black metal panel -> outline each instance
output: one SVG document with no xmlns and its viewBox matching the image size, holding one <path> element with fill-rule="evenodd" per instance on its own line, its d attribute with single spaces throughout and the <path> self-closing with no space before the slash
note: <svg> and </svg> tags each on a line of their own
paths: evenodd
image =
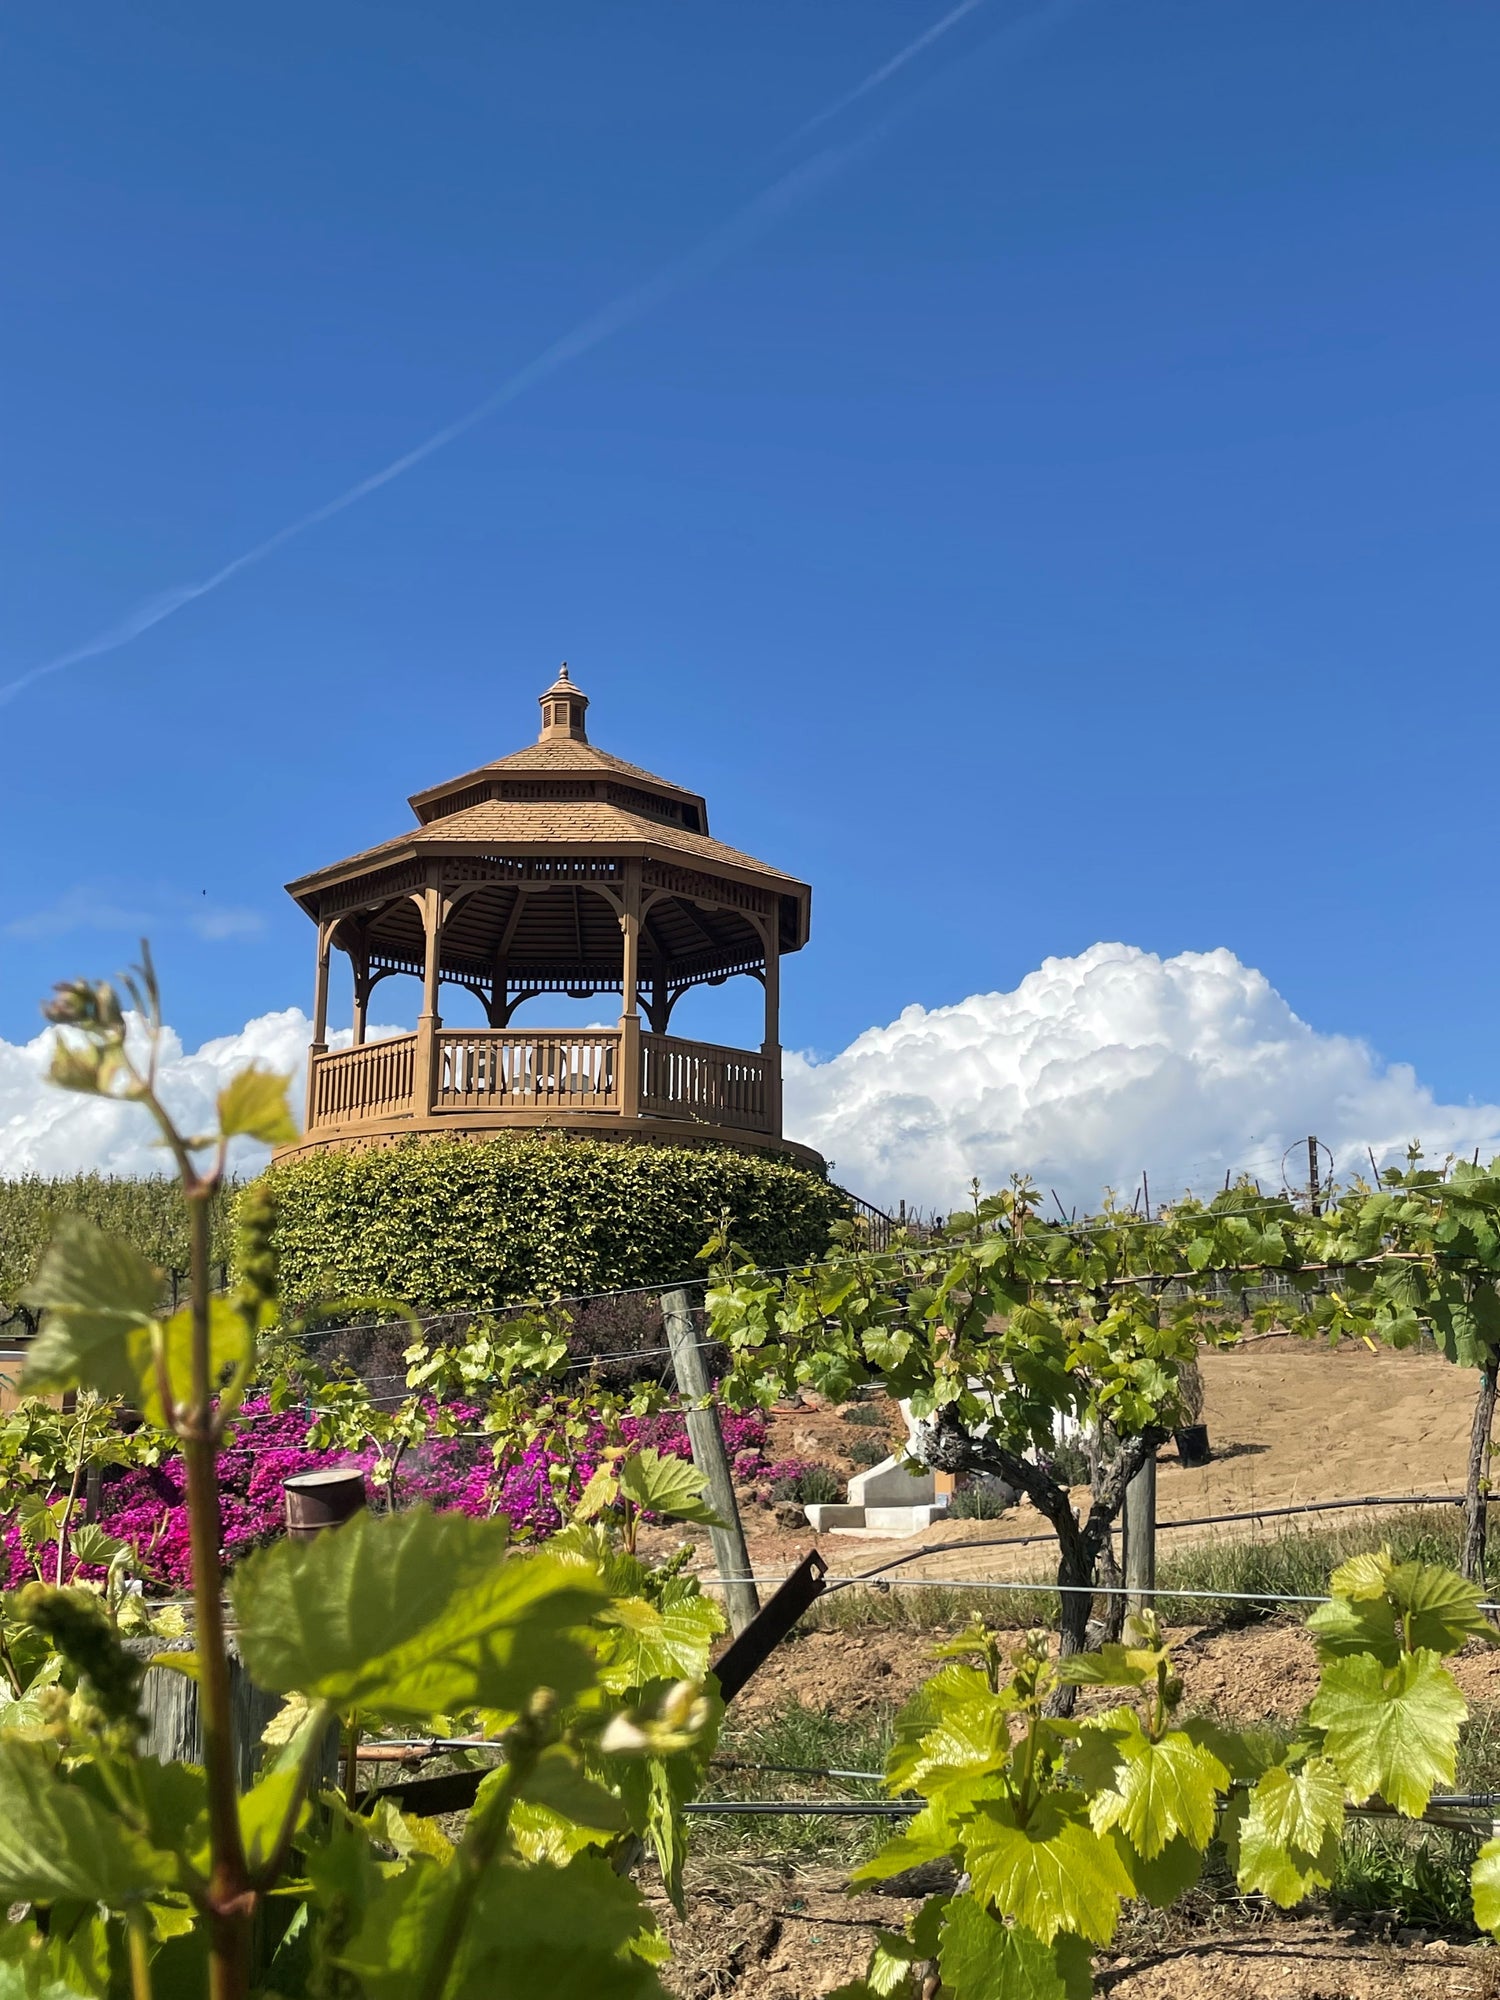
<svg viewBox="0 0 1500 2000">
<path fill-rule="evenodd" d="M 724 1702 L 730 1703 L 826 1587 L 823 1580 L 828 1563 L 815 1548 L 800 1562 L 743 1632 L 731 1643 L 714 1667 Z"/>
</svg>

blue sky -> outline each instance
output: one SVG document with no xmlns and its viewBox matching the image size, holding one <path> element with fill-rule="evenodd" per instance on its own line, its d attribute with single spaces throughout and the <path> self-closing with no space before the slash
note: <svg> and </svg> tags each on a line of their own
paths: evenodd
<svg viewBox="0 0 1500 2000">
<path fill-rule="evenodd" d="M 406 794 L 531 739 L 538 694 L 564 656 L 591 695 L 594 740 L 708 795 L 715 832 L 814 883 L 813 945 L 786 969 L 786 1042 L 829 1052 L 903 1008 L 1013 986 L 1044 959 L 1115 939 L 1164 955 L 1227 946 L 1318 1027 L 1365 1038 L 1449 1099 L 1500 1098 L 1490 877 L 1495 605 L 1500 10 L 1454 0 L 978 5 L 855 103 L 804 129 L 945 15 L 908 0 L 767 0 L 742 6 L 267 5 L 237 12 L 158 4 L 12 15 L 0 83 L 3 458 L 0 682 L 10 684 L 222 566 L 431 435 L 599 309 L 687 255 L 690 267 L 648 308 L 449 446 L 119 648 L 31 682 L 0 707 L 10 835 L 0 848 L 0 1038 L 26 1039 L 52 978 L 121 964 L 144 916 L 158 941 L 173 1020 L 189 1043 L 310 997 L 312 935 L 281 883 L 407 826 Z M 731 1040 L 755 1011 L 725 989 L 682 1025 Z M 792 174 L 737 234 L 725 225 Z"/>
</svg>

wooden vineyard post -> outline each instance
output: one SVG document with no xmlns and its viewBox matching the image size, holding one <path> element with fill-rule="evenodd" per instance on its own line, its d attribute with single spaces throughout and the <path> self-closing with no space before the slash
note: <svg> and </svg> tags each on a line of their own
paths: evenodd
<svg viewBox="0 0 1500 2000">
<path fill-rule="evenodd" d="M 726 1526 L 710 1530 L 715 1562 L 723 1585 L 732 1633 L 738 1636 L 760 1610 L 716 1406 L 711 1402 L 708 1372 L 687 1289 L 679 1288 L 664 1293 L 660 1302 L 678 1387 L 686 1406 L 685 1421 L 694 1464 L 705 1477 L 709 1504 Z"/>
<path fill-rule="evenodd" d="M 165 1762 L 203 1763 L 203 1744 L 197 1679 L 173 1667 L 149 1666 L 141 1682 L 141 1705 L 146 1727 L 141 1743 L 143 1753 Z M 284 1697 L 266 1693 L 252 1683 L 240 1660 L 237 1649 L 231 1643 L 230 1676 L 236 1780 L 240 1793 L 249 1792 L 259 1776 L 266 1753 L 261 1742 L 262 1732 L 284 1705 Z M 192 1655 L 195 1639 L 149 1638 L 124 1640 L 125 1651 L 147 1661 L 175 1654 Z M 320 1783 L 334 1783 L 338 1766 L 339 1731 L 331 1723 L 317 1774 Z"/>
<path fill-rule="evenodd" d="M 1156 1510 L 1157 1464 L 1154 1451 L 1144 1463 L 1126 1489 L 1123 1530 L 1123 1546 L 1127 1612 L 1133 1615 L 1150 1608 L 1156 1581 Z"/>
</svg>

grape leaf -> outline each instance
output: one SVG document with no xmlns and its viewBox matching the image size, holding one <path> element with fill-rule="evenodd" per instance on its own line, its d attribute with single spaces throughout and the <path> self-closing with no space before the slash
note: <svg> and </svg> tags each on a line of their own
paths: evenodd
<svg viewBox="0 0 1500 2000">
<path fill-rule="evenodd" d="M 908 1330 L 899 1328 L 885 1329 L 873 1327 L 862 1332 L 860 1339 L 865 1356 L 874 1368 L 887 1373 L 897 1370 L 912 1348 L 912 1335 Z"/>
<path fill-rule="evenodd" d="M 1355 1599 L 1337 1596 L 1311 1613 L 1306 1624 L 1314 1639 L 1320 1659 L 1325 1661 L 1361 1654 L 1371 1655 L 1387 1666 L 1393 1666 L 1403 1651 L 1392 1608 L 1382 1593 L 1381 1597 Z"/>
<path fill-rule="evenodd" d="M 267 1771 L 239 1801 L 239 1814 L 242 1838 L 247 1858 L 253 1870 L 262 1867 L 273 1852 L 278 1834 L 299 1788 L 299 1773 L 292 1764 Z M 311 1810 L 304 1798 L 297 1811 L 297 1826 L 305 1824 Z"/>
<path fill-rule="evenodd" d="M 84 1790 L 64 1780 L 49 1749 L 18 1738 L 0 1742 L 0 1904 L 32 1902 L 44 1905 L 71 1900 L 120 1908 L 141 1902 L 174 1880 L 172 1858 L 155 1850 Z"/>
<path fill-rule="evenodd" d="M 495 2000 L 496 1994 L 546 1994 L 550 2000 L 661 2000 L 662 1990 L 653 1970 L 629 1947 L 654 1927 L 635 1887 L 593 1852 L 576 1855 L 566 1867 L 497 1865 L 485 1872 L 442 1988 L 446 2000 Z M 335 1960 L 358 1978 L 368 2000 L 407 2000 L 424 1985 L 431 1954 L 442 1947 L 445 1920 L 463 1880 L 461 1870 L 421 1858 L 380 1884 L 356 1933 Z"/>
<path fill-rule="evenodd" d="M 1175 1834 L 1183 1834 L 1198 1848 L 1206 1847 L 1212 1835 L 1218 1792 L 1229 1785 L 1229 1772 L 1216 1756 L 1180 1731 L 1170 1731 L 1158 1741 L 1148 1739 L 1137 1723 L 1132 1733 L 1123 1733 L 1119 1742 L 1120 1760 L 1110 1786 L 1094 1793 L 1088 1806 L 1092 1823 L 1098 1834 L 1118 1825 L 1144 1859 L 1153 1860 Z"/>
<path fill-rule="evenodd" d="M 1303 1900 L 1315 1887 L 1329 1887 L 1337 1870 L 1342 1846 L 1336 1833 L 1331 1831 L 1311 1850 L 1283 1845 L 1271 1839 L 1246 1813 L 1240 1822 L 1235 1858 L 1237 1879 L 1242 1889 L 1264 1893 L 1281 1908 L 1288 1908 Z"/>
<path fill-rule="evenodd" d="M 949 1667 L 940 1672 L 924 1691 L 934 1697 L 929 1709 L 930 1723 L 915 1739 L 899 1740 L 887 1763 L 887 1783 L 893 1790 L 918 1789 L 929 1793 L 953 1781 L 1002 1768 L 1010 1758 L 1009 1710 L 1004 1700 L 992 1693 L 983 1674 L 971 1668 Z"/>
<path fill-rule="evenodd" d="M 1280 1766 L 1265 1772 L 1255 1786 L 1239 1819 L 1235 1869 L 1241 1888 L 1264 1893 L 1283 1908 L 1302 1900 L 1314 1887 L 1329 1887 L 1337 1868 L 1344 1809 L 1344 1786 L 1339 1771 L 1327 1757 L 1314 1756 L 1295 1772 Z"/>
<path fill-rule="evenodd" d="M 1475 1860 L 1472 1873 L 1472 1895 L 1475 1920 L 1481 1929 L 1500 1936 L 1500 1836 L 1495 1836 L 1482 1845 Z"/>
<path fill-rule="evenodd" d="M 1211 1752 L 1228 1770 L 1233 1781 L 1253 1781 L 1286 1756 L 1286 1745 L 1279 1736 L 1264 1730 L 1228 1730 L 1207 1716 L 1185 1717 L 1181 1725 L 1182 1731 L 1190 1740 Z"/>
<path fill-rule="evenodd" d="M 1174 1836 L 1156 1856 L 1147 1861 L 1117 1829 L 1111 1836 L 1133 1884 L 1134 1893 L 1158 1908 L 1168 1908 L 1197 1883 L 1202 1873 L 1204 1854 L 1182 1835 Z"/>
<path fill-rule="evenodd" d="M 294 1143 L 300 1134 L 286 1102 L 290 1076 L 252 1066 L 237 1073 L 219 1093 L 217 1103 L 220 1133 L 225 1137 L 241 1135 L 275 1147 Z"/>
<path fill-rule="evenodd" d="M 132 1782 L 142 1801 L 148 1837 L 155 1845 L 207 1873 L 209 1859 L 207 1785 L 202 1768 L 148 1756 L 137 1758 L 132 1767 Z M 180 1866 L 173 1875 L 181 1887 L 182 1873 Z"/>
<path fill-rule="evenodd" d="M 1485 1594 L 1481 1588 L 1442 1566 L 1412 1561 L 1398 1566 L 1391 1579 L 1388 1592 L 1409 1631 L 1408 1643 L 1411 1650 L 1429 1649 L 1445 1656 L 1456 1651 L 1470 1638 L 1478 1638 L 1491 1645 L 1500 1644 L 1500 1635 L 1480 1608 Z"/>
<path fill-rule="evenodd" d="M 396 1516 L 363 1514 L 309 1542 L 286 1542 L 252 1556 L 238 1567 L 232 1586 L 241 1650 L 252 1680 L 270 1693 L 297 1691 L 346 1711 L 358 1708 L 417 1718 L 475 1707 L 517 1709 L 538 1686 L 571 1693 L 590 1684 L 594 1667 L 573 1632 L 598 1608 L 602 1595 L 597 1579 L 578 1562 L 508 1554 L 506 1528 L 499 1522 L 417 1509 Z"/>
<path fill-rule="evenodd" d="M 0 1701 L 0 1732 L 26 1732 L 39 1728 L 47 1705 L 42 1699 L 47 1690 L 56 1685 L 65 1669 L 61 1655 L 52 1654 L 29 1681 L 23 1693 L 13 1699 Z"/>
<path fill-rule="evenodd" d="M 1356 1555 L 1335 1568 L 1330 1577 L 1330 1591 L 1334 1596 L 1354 1600 L 1384 1599 L 1395 1565 L 1388 1549 Z"/>
<path fill-rule="evenodd" d="M 101 2000 L 111 1989 L 109 1944 L 105 1922 L 96 1916 L 69 1924 L 67 1935 L 41 1936 L 29 1922 L 0 1925 L 0 2000 L 97 2000 Z"/>
<path fill-rule="evenodd" d="M 40 1331 L 28 1346 L 22 1387 L 27 1393 L 80 1386 L 96 1388 L 103 1396 L 135 1394 L 138 1373 L 127 1352 L 128 1336 L 144 1332 L 148 1345 L 160 1291 L 160 1275 L 129 1243 L 109 1235 L 78 1214 L 62 1214 L 53 1239 L 21 1301 L 44 1312 Z"/>
<path fill-rule="evenodd" d="M 1312 1756 L 1295 1773 L 1283 1766 L 1271 1769 L 1262 1776 L 1252 1791 L 1249 1818 L 1259 1824 L 1269 1840 L 1314 1852 L 1330 1829 L 1336 1833 L 1342 1828 L 1344 1809 L 1344 1784 L 1338 1769 L 1328 1757 Z"/>
<path fill-rule="evenodd" d="M 1325 1732 L 1325 1752 L 1337 1766 L 1355 1803 L 1361 1803 L 1377 1792 L 1409 1817 L 1420 1817 L 1436 1784 L 1453 1782 L 1459 1729 L 1468 1711 L 1459 1689 L 1434 1652 L 1426 1650 L 1402 1656 L 1393 1667 L 1385 1667 L 1368 1654 L 1335 1660 L 1324 1669 L 1320 1689 L 1309 1709 L 1310 1721 Z"/>
<path fill-rule="evenodd" d="M 995 1756 L 1008 1754 L 1009 1738 L 1004 1707 L 991 1692 L 985 1674 L 972 1665 L 953 1664 L 943 1667 L 914 1693 L 897 1714 L 893 1744 L 887 1760 L 887 1784 L 892 1791 L 913 1789 L 919 1773 L 926 1774 L 950 1761 L 961 1768 L 992 1768 Z M 945 1732 L 941 1742 L 928 1743 L 941 1727 Z"/>
<path fill-rule="evenodd" d="M 939 1954 L 939 1967 L 944 1989 L 958 2000 L 1087 2000 L 1093 1989 L 1090 1955 L 1084 1939 L 1064 1933 L 1046 1943 L 1023 1927 L 1007 1927 L 991 1917 L 971 1895 L 953 1897 L 945 1912 Z"/>
<path fill-rule="evenodd" d="M 1500 1636 L 1480 1608 L 1483 1590 L 1440 1566 L 1412 1561 L 1396 1566 L 1384 1552 L 1351 1559 L 1333 1573 L 1334 1600 L 1315 1611 L 1307 1622 L 1324 1659 L 1368 1651 L 1389 1667 L 1406 1651 L 1428 1649 L 1444 1656 L 1458 1650 L 1469 1637 L 1500 1644 Z"/>
<path fill-rule="evenodd" d="M 600 1655 L 600 1681 L 607 1690 L 618 1695 L 653 1680 L 701 1679 L 707 1669 L 711 1642 L 725 1624 L 716 1606 L 706 1597 L 695 1596 L 658 1606 L 641 1597 L 615 1598 L 599 1618 L 606 1631 Z"/>
<path fill-rule="evenodd" d="M 866 1986 L 881 2000 L 890 2000 L 890 1996 L 909 1992 L 912 1968 L 925 1954 L 917 1948 L 913 1940 L 898 1933 L 878 1929 L 866 1977 Z"/>
<path fill-rule="evenodd" d="M 1115 1930 L 1120 1900 L 1131 1893 L 1131 1882 L 1113 1845 L 1096 1838 L 1081 1810 L 1044 1795 L 1022 1828 L 1007 1803 L 988 1801 L 961 1827 L 965 1859 L 976 1893 L 1049 1944 L 1060 1930 L 1069 1930 L 1100 1943 L 1107 1943 Z"/>
<path fill-rule="evenodd" d="M 704 1498 L 705 1477 L 693 1464 L 671 1455 L 663 1455 L 651 1447 L 633 1453 L 621 1462 L 618 1473 L 620 1491 L 648 1511 L 693 1524 L 722 1528 L 724 1523 Z"/>
<path fill-rule="evenodd" d="M 907 1825 L 904 1831 L 888 1841 L 867 1861 L 851 1873 L 850 1883 L 883 1881 L 908 1869 L 951 1855 L 959 1842 L 960 1831 L 949 1818 L 941 1801 L 930 1801 Z"/>
<path fill-rule="evenodd" d="M 95 1523 L 85 1522 L 72 1531 L 71 1538 L 72 1553 L 77 1562 L 87 1565 L 108 1568 L 114 1558 L 129 1545 L 110 1535 Z"/>
<path fill-rule="evenodd" d="M 389 1798 L 379 1798 L 372 1807 L 361 1801 L 360 1818 L 372 1839 L 392 1848 L 403 1860 L 422 1853 L 445 1864 L 453 1857 L 454 1846 L 442 1832 L 435 1820 L 401 1812 Z M 512 1827 L 516 1813 L 522 1809 L 519 1803 L 513 1808 Z"/>
<path fill-rule="evenodd" d="M 1078 1686 L 1091 1685 L 1123 1687 L 1139 1687 L 1154 1682 L 1159 1662 L 1165 1655 L 1156 1648 L 1132 1648 L 1109 1642 L 1094 1652 L 1077 1654 L 1061 1662 L 1057 1670 L 1057 1678 L 1062 1682 Z"/>
<path fill-rule="evenodd" d="M 41 1331 L 28 1348 L 23 1385 L 27 1392 L 83 1386 L 128 1400 L 159 1429 L 167 1425 L 154 1358 L 153 1335 L 160 1331 L 173 1394 L 182 1401 L 191 1393 L 192 1313 L 186 1306 L 160 1326 L 154 1311 L 160 1295 L 160 1275 L 127 1242 L 111 1237 L 80 1216 L 64 1215 L 25 1300 L 44 1311 Z M 210 1300 L 210 1375 L 213 1382 L 242 1356 L 251 1336 L 241 1316 L 223 1297 Z"/>
<path fill-rule="evenodd" d="M 561 1745 L 553 1745 L 544 1752 L 520 1791 L 523 1798 L 545 1806 L 585 1828 L 612 1833 L 623 1830 L 627 1823 L 624 1809 L 619 1799 L 584 1773 L 571 1752 Z"/>
<path fill-rule="evenodd" d="M 252 1337 L 243 1317 L 227 1298 L 216 1295 L 209 1300 L 209 1378 L 216 1387 L 227 1370 L 241 1360 Z M 188 1401 L 192 1391 L 193 1316 L 191 1306 L 184 1306 L 163 1324 L 162 1335 L 169 1384 L 176 1401 Z M 167 1428 L 168 1414 L 162 1402 L 149 1332 L 135 1331 L 128 1336 L 126 1346 L 130 1364 L 136 1372 L 136 1387 L 128 1395 L 148 1421 L 159 1428 Z"/>
<path fill-rule="evenodd" d="M 628 1823 L 621 1800 L 582 1772 L 572 1753 L 559 1744 L 545 1751 L 511 1809 L 508 1824 L 510 1836 L 525 1860 L 563 1867 L 585 1847 L 607 1845 Z M 481 1802 L 504 1777 L 504 1767 L 484 1779 L 479 1796 Z"/>
<path fill-rule="evenodd" d="M 703 1774 L 714 1749 L 724 1707 L 711 1680 L 705 1694 L 711 1710 L 709 1722 L 690 1747 L 667 1756 L 599 1756 L 592 1766 L 621 1798 L 634 1831 L 650 1843 L 673 1906 L 682 1908 L 682 1873 L 687 1847 L 686 1819 L 681 1806 L 701 1789 Z M 666 1693 L 666 1683 L 648 1683 L 641 1691 L 641 1701 L 649 1703 Z"/>
</svg>

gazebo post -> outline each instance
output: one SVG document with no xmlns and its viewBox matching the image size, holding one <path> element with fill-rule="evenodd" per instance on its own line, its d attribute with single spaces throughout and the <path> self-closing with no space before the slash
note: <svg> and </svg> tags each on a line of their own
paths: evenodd
<svg viewBox="0 0 1500 2000">
<path fill-rule="evenodd" d="M 438 1033 L 442 1024 L 438 1010 L 443 906 L 441 891 L 435 883 L 429 882 L 420 899 L 425 941 L 423 1003 L 417 1022 L 414 1064 L 414 1112 L 424 1118 L 432 1115 L 438 1095 Z"/>
<path fill-rule="evenodd" d="M 779 916 L 773 900 L 773 908 L 764 925 L 765 951 L 764 997 L 765 1001 L 764 1034 L 761 1051 L 765 1061 L 765 1095 L 766 1111 L 771 1131 L 779 1137 L 782 1132 L 782 1109 L 781 1048 L 779 1040 L 780 961 Z"/>
<path fill-rule="evenodd" d="M 361 934 L 359 943 L 351 949 L 350 955 L 353 972 L 354 1001 L 352 1027 L 352 1046 L 362 1047 L 366 1041 L 369 991 L 369 951 L 367 942 Z"/>
<path fill-rule="evenodd" d="M 316 1091 L 316 1072 L 318 1059 L 327 1053 L 327 1024 L 330 966 L 333 925 L 320 921 L 317 933 L 317 949 L 312 1036 L 309 1048 L 306 1089 L 305 1129 L 312 1129 Z"/>
<path fill-rule="evenodd" d="M 630 860 L 624 865 L 623 906 L 620 918 L 622 937 L 622 1009 L 620 1019 L 620 1072 L 617 1085 L 620 1115 L 636 1119 L 640 1114 L 641 1086 L 641 1031 L 638 1004 L 638 978 L 642 891 L 640 863 Z"/>
</svg>

